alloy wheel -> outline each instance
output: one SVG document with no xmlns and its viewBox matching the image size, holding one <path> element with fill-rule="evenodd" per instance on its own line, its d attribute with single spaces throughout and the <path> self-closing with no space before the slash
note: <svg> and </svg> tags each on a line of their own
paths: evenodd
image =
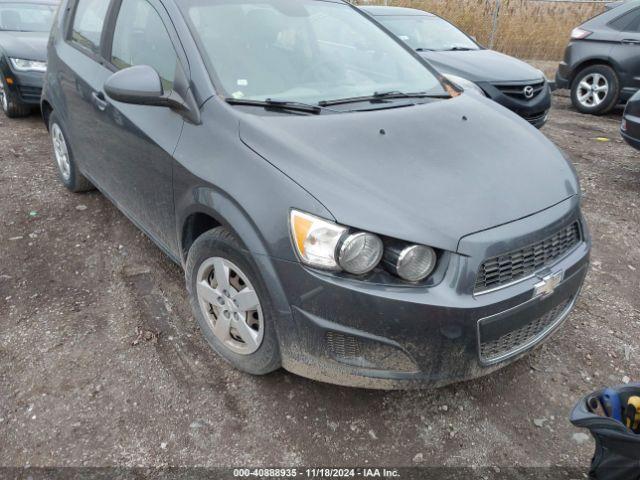
<svg viewBox="0 0 640 480">
<path fill-rule="evenodd" d="M 243 355 L 248 355 L 257 351 L 261 344 L 264 336 L 264 321 L 260 302 L 256 291 L 246 275 L 237 265 L 226 259 L 219 257 L 212 257 L 203 262 L 198 271 L 196 279 L 198 303 L 205 318 L 211 327 L 214 334 L 220 342 L 232 352 Z"/>
<path fill-rule="evenodd" d="M 609 83 L 606 77 L 598 73 L 592 73 L 583 78 L 578 85 L 577 94 L 577 98 L 581 105 L 588 108 L 596 107 L 603 103 L 609 92 Z"/>
<path fill-rule="evenodd" d="M 51 135 L 53 143 L 55 157 L 61 174 L 64 180 L 69 180 L 71 171 L 68 147 L 62 131 L 58 124 L 54 123 L 51 129 Z"/>
<path fill-rule="evenodd" d="M 8 100 L 5 91 L 4 83 L 2 79 L 0 79 L 0 103 L 2 107 L 2 108 L 5 112 L 8 111 Z"/>
</svg>

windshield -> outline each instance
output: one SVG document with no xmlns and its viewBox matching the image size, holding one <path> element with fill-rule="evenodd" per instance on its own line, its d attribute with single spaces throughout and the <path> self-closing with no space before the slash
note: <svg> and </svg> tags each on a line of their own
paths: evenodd
<svg viewBox="0 0 640 480">
<path fill-rule="evenodd" d="M 51 5 L 20 3 L 0 3 L 0 31 L 48 32 L 50 31 L 52 25 L 56 7 Z"/>
<path fill-rule="evenodd" d="M 264 101 L 268 99 L 315 103 L 346 98 L 371 96 L 375 93 L 394 91 L 408 93 L 424 92 L 436 95 L 446 95 L 444 88 L 434 74 L 387 34 L 355 9 L 343 3 L 314 0 L 186 0 L 180 3 L 201 47 L 206 62 L 229 98 Z"/>
<path fill-rule="evenodd" d="M 456 27 L 441 18 L 434 16 L 416 16 L 377 16 L 376 19 L 414 49 L 442 51 L 461 49 L 479 50 L 478 45 Z"/>
</svg>

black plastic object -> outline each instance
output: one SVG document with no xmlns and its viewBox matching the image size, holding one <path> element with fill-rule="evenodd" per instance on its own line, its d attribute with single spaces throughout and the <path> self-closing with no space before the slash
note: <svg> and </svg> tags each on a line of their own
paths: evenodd
<svg viewBox="0 0 640 480">
<path fill-rule="evenodd" d="M 576 405 L 571 414 L 570 420 L 574 426 L 588 429 L 595 439 L 596 447 L 590 470 L 590 479 L 599 480 L 640 480 L 640 434 L 635 434 L 620 422 L 608 417 L 598 416 L 590 411 L 587 404 L 589 398 L 593 396 L 600 396 L 605 390 L 600 390 L 583 397 Z M 623 408 L 626 406 L 628 398 L 634 395 L 640 395 L 640 383 L 613 387 L 620 397 Z"/>
</svg>

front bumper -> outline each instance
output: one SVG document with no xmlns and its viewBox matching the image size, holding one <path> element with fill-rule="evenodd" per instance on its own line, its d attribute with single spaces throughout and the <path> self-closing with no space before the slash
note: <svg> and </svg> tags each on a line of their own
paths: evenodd
<svg viewBox="0 0 640 480">
<path fill-rule="evenodd" d="M 572 73 L 570 68 L 565 62 L 561 62 L 558 69 L 556 73 L 555 80 L 557 90 L 558 89 L 566 89 L 570 88 L 571 78 Z"/>
<path fill-rule="evenodd" d="M 625 131 L 621 130 L 621 135 L 624 141 L 635 149 L 640 150 L 640 138 L 635 138 L 631 136 L 627 133 Z"/>
<path fill-rule="evenodd" d="M 4 78 L 13 78 L 13 83 L 7 86 L 9 92 L 15 95 L 21 103 L 35 106 L 39 106 L 43 85 L 44 77 L 44 73 L 36 72 L 16 72 L 11 68 L 5 58 L 0 63 L 0 70 Z"/>
<path fill-rule="evenodd" d="M 621 128 L 621 135 L 625 142 L 634 148 L 640 150 L 640 117 L 625 112 L 623 119 L 623 124 L 624 128 Z"/>
<path fill-rule="evenodd" d="M 310 270 L 295 262 L 275 261 L 276 270 L 292 310 L 291 322 L 278 328 L 284 368 L 304 376 L 331 383 L 370 388 L 416 388 L 440 386 L 485 375 L 515 360 L 539 344 L 561 325 L 573 306 L 587 273 L 590 245 L 586 228 L 582 222 L 585 237 L 583 241 L 550 268 L 564 273 L 564 279 L 550 296 L 533 298 L 534 285 L 540 281 L 539 275 L 485 295 L 474 295 L 472 287 L 480 261 L 465 254 L 451 254 L 444 278 L 435 286 L 425 287 L 369 283 Z M 551 212 L 495 229 L 470 239 L 460 248 L 488 252 L 486 240 L 505 233 L 503 245 L 524 240 L 523 232 L 536 223 L 544 223 L 534 235 L 541 234 L 558 223 L 579 217 L 579 212 L 565 213 L 549 223 L 564 207 L 554 207 Z M 515 345 L 502 356 L 485 358 L 485 347 L 510 340 L 515 333 L 527 331 L 540 325 L 534 338 Z M 557 312 L 545 324 L 539 323 L 550 312 Z"/>
<path fill-rule="evenodd" d="M 551 105 L 551 89 L 546 81 L 531 99 L 527 99 L 518 93 L 529 85 L 539 85 L 541 81 L 535 81 L 531 82 L 519 82 L 495 84 L 487 82 L 478 82 L 478 85 L 482 88 L 489 98 L 507 108 L 522 117 L 537 128 L 541 128 L 546 123 Z"/>
</svg>

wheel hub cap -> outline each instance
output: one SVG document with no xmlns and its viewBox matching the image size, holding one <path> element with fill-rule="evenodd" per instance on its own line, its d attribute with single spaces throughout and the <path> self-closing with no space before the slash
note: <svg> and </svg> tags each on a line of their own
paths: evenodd
<svg viewBox="0 0 640 480">
<path fill-rule="evenodd" d="M 577 95 L 579 103 L 585 107 L 591 108 L 596 107 L 603 103 L 607 96 L 609 91 L 609 84 L 607 78 L 600 74 L 594 73 L 586 76 L 581 80 L 578 86 Z"/>
<path fill-rule="evenodd" d="M 65 180 L 69 180 L 71 167 L 70 166 L 69 153 L 65 138 L 59 126 L 54 123 L 51 129 L 51 134 L 55 156 L 60 173 Z"/>
<path fill-rule="evenodd" d="M 214 257 L 205 261 L 200 267 L 197 274 L 197 297 L 202 313 L 212 329 L 213 333 L 222 344 L 234 353 L 248 355 L 257 351 L 261 344 L 264 336 L 264 321 L 261 306 L 256 291 L 246 275 L 238 266 L 226 259 L 219 257 Z"/>
<path fill-rule="evenodd" d="M 8 110 L 8 101 L 6 97 L 5 92 L 4 85 L 1 79 L 0 80 L 0 102 L 4 111 Z"/>
</svg>

